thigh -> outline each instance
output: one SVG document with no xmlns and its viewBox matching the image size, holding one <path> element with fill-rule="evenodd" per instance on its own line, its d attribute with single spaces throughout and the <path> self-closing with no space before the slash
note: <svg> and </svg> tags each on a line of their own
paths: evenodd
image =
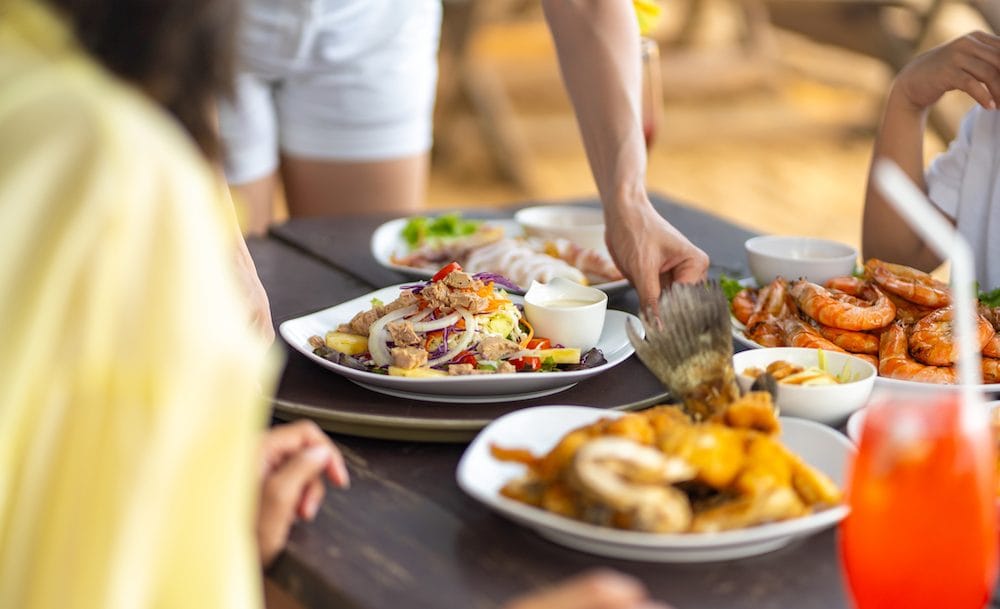
<svg viewBox="0 0 1000 609">
<path fill-rule="evenodd" d="M 427 179 L 428 153 L 421 153 L 407 157 L 378 161 L 329 161 L 301 158 L 283 155 L 281 171 L 289 213 L 293 216 L 335 215 L 357 213 L 397 212 L 401 214 L 411 213 L 422 208 Z"/>
<path fill-rule="evenodd" d="M 326 0 L 326 10 L 307 25 L 295 70 L 284 80 L 276 98 L 281 137 L 281 151 L 291 156 L 330 161 L 379 161 L 416 156 L 429 150 L 431 143 L 431 125 L 437 74 L 436 56 L 440 29 L 440 0 L 364 0 L 364 10 L 348 10 L 344 7 L 358 2 Z"/>
</svg>

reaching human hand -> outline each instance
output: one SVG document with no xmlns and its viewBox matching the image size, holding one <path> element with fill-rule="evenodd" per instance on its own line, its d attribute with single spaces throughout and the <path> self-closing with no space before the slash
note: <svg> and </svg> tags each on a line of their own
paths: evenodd
<svg viewBox="0 0 1000 609">
<path fill-rule="evenodd" d="M 974 32 L 919 55 L 902 69 L 896 78 L 895 87 L 914 108 L 922 110 L 931 106 L 946 92 L 952 90 L 964 91 L 985 108 L 996 109 L 1000 104 L 1000 37 L 981 32 Z"/>
<path fill-rule="evenodd" d="M 339 488 L 348 488 L 349 476 L 341 452 L 313 421 L 303 419 L 289 424 L 274 427 L 265 434 L 261 448 L 261 498 L 257 522 L 257 539 L 262 566 L 269 566 L 285 546 L 291 526 L 299 519 L 310 521 L 315 517 L 324 497 L 323 476 Z"/>
<path fill-rule="evenodd" d="M 606 207 L 607 228 L 606 241 L 613 259 L 621 271 L 632 283 L 638 293 L 641 307 L 645 310 L 655 305 L 662 289 L 674 282 L 692 283 L 705 279 L 709 263 L 709 257 L 658 214 L 647 200 L 643 205 Z"/>
<path fill-rule="evenodd" d="M 506 605 L 503 609 L 670 609 L 667 605 L 650 600 L 647 592 L 641 583 L 633 578 L 610 570 L 596 570 L 579 575 L 552 587 L 517 598 Z"/>
</svg>

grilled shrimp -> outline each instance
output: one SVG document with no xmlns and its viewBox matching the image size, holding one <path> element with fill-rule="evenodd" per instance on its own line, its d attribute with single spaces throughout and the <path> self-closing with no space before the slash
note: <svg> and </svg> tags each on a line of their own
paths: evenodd
<svg viewBox="0 0 1000 609">
<path fill-rule="evenodd" d="M 806 322 L 796 317 L 788 317 L 780 320 L 781 327 L 784 333 L 787 345 L 795 347 L 816 348 L 837 352 L 846 352 L 846 351 L 821 335 L 816 329 Z"/>
<path fill-rule="evenodd" d="M 937 309 L 916 304 L 909 301 L 901 297 L 889 292 L 884 292 L 889 299 L 896 307 L 896 318 L 911 326 L 925 316 Z"/>
<path fill-rule="evenodd" d="M 870 289 L 871 284 L 867 281 L 860 278 L 848 275 L 848 276 L 835 277 L 828 280 L 824 285 L 827 289 L 835 290 L 857 297 L 864 297 Z"/>
<path fill-rule="evenodd" d="M 750 288 L 745 288 L 734 296 L 731 305 L 731 309 L 733 314 L 740 323 L 746 325 L 754 311 L 758 298 L 758 294 L 757 290 Z"/>
<path fill-rule="evenodd" d="M 790 292 L 801 310 L 812 318 L 824 325 L 847 330 L 868 330 L 884 327 L 894 319 L 896 311 L 895 307 L 881 291 L 873 287 L 875 299 L 871 302 L 839 292 L 834 292 L 816 284 L 800 279 L 791 286 Z"/>
<path fill-rule="evenodd" d="M 925 364 L 943 366 L 954 364 L 958 358 L 958 350 L 953 337 L 952 321 L 953 317 L 953 308 L 948 306 L 927 315 L 913 325 L 908 341 L 909 349 L 914 358 Z M 977 316 L 977 351 L 981 351 L 995 335 L 994 327 L 982 316 Z"/>
<path fill-rule="evenodd" d="M 982 357 L 982 370 L 984 383 L 994 384 L 995 383 L 1000 383 L 1000 359 L 992 357 Z"/>
<path fill-rule="evenodd" d="M 942 384 L 954 384 L 958 381 L 954 367 L 925 365 L 911 358 L 908 351 L 908 345 L 906 329 L 902 322 L 897 321 L 881 334 L 880 340 L 879 361 L 878 367 L 880 375 L 890 378 Z"/>
<path fill-rule="evenodd" d="M 818 329 L 819 333 L 825 338 L 845 350 L 852 353 L 878 354 L 879 341 L 878 337 L 870 333 L 852 330 L 846 330 L 829 326 L 820 325 Z"/>
<path fill-rule="evenodd" d="M 937 308 L 950 305 L 950 292 L 947 285 L 935 279 L 929 274 L 907 266 L 885 262 L 872 258 L 865 263 L 866 274 L 877 284 L 885 290 L 916 304 Z"/>
<path fill-rule="evenodd" d="M 779 320 L 796 314 L 795 304 L 788 292 L 788 283 L 784 278 L 778 277 L 759 291 L 754 311 L 747 321 L 745 335 L 759 344 L 766 347 L 776 347 L 785 346 L 786 342 Z"/>
</svg>

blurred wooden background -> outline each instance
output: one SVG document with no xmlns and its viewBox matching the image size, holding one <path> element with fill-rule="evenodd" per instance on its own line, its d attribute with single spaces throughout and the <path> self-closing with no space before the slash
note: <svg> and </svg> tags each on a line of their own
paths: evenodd
<svg viewBox="0 0 1000 609">
<path fill-rule="evenodd" d="M 654 35 L 661 48 L 665 118 L 650 154 L 648 180 L 651 189 L 667 193 L 761 231 L 821 236 L 859 245 L 864 186 L 874 130 L 892 76 L 914 53 L 975 29 L 990 29 L 982 15 L 997 9 L 993 0 L 979 4 L 957 0 L 673 0 L 664 3 L 664 18 Z M 562 87 L 552 45 L 537 2 L 523 0 L 447 1 L 434 155 L 428 203 L 433 208 L 491 205 L 529 198 L 544 200 L 593 195 L 595 191 L 566 94 Z M 970 102 L 958 94 L 947 96 L 933 125 L 948 138 Z M 929 136 L 928 154 L 942 151 L 942 137 Z"/>
</svg>

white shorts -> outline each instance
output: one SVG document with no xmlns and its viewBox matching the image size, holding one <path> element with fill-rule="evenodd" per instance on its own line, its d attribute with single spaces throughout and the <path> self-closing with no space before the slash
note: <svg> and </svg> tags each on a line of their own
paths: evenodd
<svg viewBox="0 0 1000 609">
<path fill-rule="evenodd" d="M 441 16 L 441 0 L 250 0 L 245 3 L 239 43 L 238 73 L 234 100 L 219 101 L 220 132 L 225 152 L 225 172 L 230 183 L 239 184 L 262 178 L 278 168 L 279 150 L 292 156 L 323 160 L 356 161 L 384 160 L 417 155 L 430 149 Z"/>
</svg>

